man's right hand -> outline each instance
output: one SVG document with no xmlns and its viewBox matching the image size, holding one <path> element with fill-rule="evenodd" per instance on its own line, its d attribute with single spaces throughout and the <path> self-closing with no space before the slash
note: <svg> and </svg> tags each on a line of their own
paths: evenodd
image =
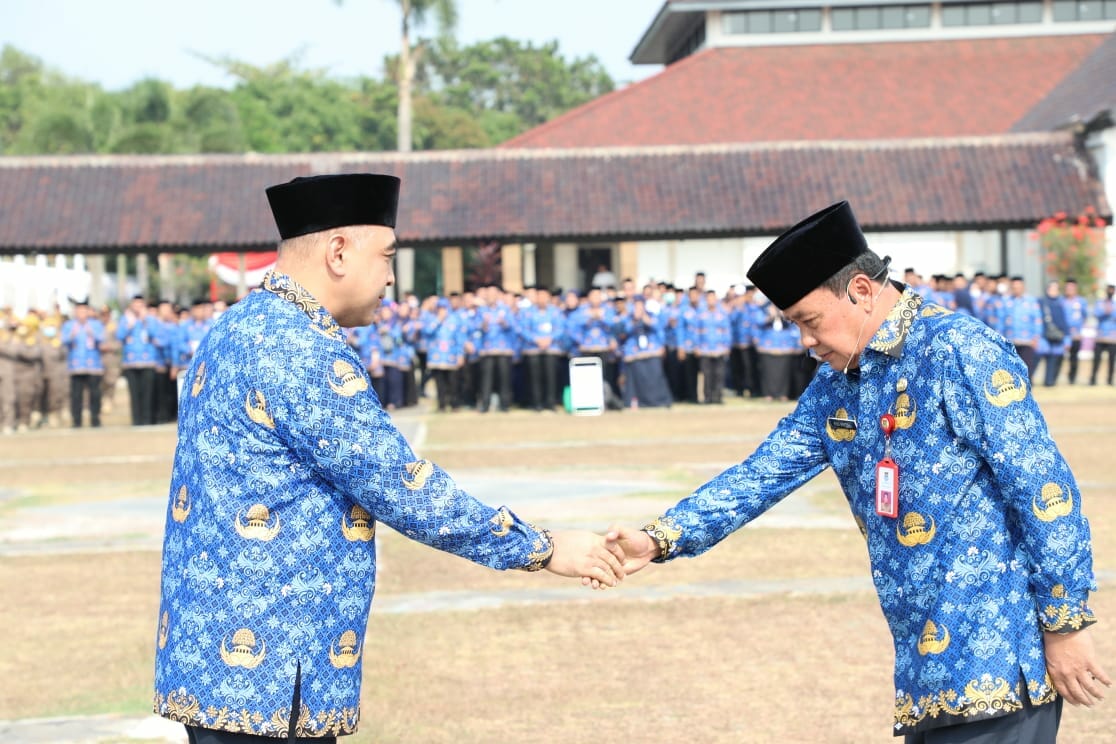
<svg viewBox="0 0 1116 744">
<path fill-rule="evenodd" d="M 614 525 L 608 531 L 605 536 L 606 546 L 611 552 L 615 553 L 614 546 L 622 550 L 625 556 L 623 563 L 623 571 L 627 575 L 637 572 L 660 555 L 660 548 L 658 543 L 646 532 L 632 528 Z"/>
</svg>

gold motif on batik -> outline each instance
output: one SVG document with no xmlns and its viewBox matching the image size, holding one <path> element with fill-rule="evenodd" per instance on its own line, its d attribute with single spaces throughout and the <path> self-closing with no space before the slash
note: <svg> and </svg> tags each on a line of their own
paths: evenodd
<svg viewBox="0 0 1116 744">
<path fill-rule="evenodd" d="M 169 632 L 169 611 L 164 611 L 161 616 L 158 633 L 158 649 L 165 649 Z"/>
<path fill-rule="evenodd" d="M 402 477 L 402 481 L 405 487 L 411 490 L 418 490 L 423 488 L 427 481 L 434 471 L 434 467 L 432 463 L 424 459 L 405 464 L 405 473 Z"/>
<path fill-rule="evenodd" d="M 1012 686 L 1002 677 L 993 678 L 987 674 L 979 680 L 970 681 L 964 689 L 964 693 L 970 705 L 978 712 L 987 712 L 991 711 L 1004 712 L 1020 709 L 1022 705 L 1018 699 Z"/>
<path fill-rule="evenodd" d="M 209 706 L 202 713 L 195 700 L 195 708 L 189 712 L 188 717 L 173 719 L 182 723 L 236 733 L 252 734 L 259 736 L 282 732 L 285 739 L 291 715 L 289 707 L 268 712 L 256 710 Z M 356 707 L 324 710 L 316 713 L 302 703 L 294 733 L 298 738 L 337 737 L 354 733 L 358 712 Z M 156 694 L 156 711 L 160 697 Z M 175 693 L 169 693 L 168 699 Z"/>
<path fill-rule="evenodd" d="M 492 534 L 497 537 L 503 537 L 509 534 L 514 521 L 513 517 L 506 508 L 501 507 L 490 521 L 493 526 L 491 529 Z"/>
<path fill-rule="evenodd" d="M 906 391 L 908 386 L 907 378 L 900 378 L 896 387 L 898 394 L 895 403 L 894 412 L 897 429 L 909 429 L 915 422 L 917 415 L 917 404 Z"/>
<path fill-rule="evenodd" d="M 274 517 L 274 524 L 271 524 L 272 516 L 269 510 L 265 505 L 257 503 L 251 506 L 244 515 L 244 519 L 242 523 L 241 512 L 237 513 L 235 520 L 235 528 L 238 534 L 247 539 L 254 539 L 264 541 L 271 541 L 280 532 L 280 520 L 277 513 Z"/>
<path fill-rule="evenodd" d="M 660 549 L 660 555 L 658 560 L 665 560 L 673 551 L 675 543 L 679 540 L 682 534 L 682 529 L 666 517 L 661 517 L 653 522 L 643 527 L 643 531 L 648 533 L 652 539 L 656 541 Z"/>
<path fill-rule="evenodd" d="M 190 513 L 192 506 L 187 490 L 186 486 L 182 484 L 172 505 L 171 515 L 173 520 L 178 523 L 182 523 L 186 520 Z"/>
<path fill-rule="evenodd" d="M 337 339 L 341 337 L 340 328 L 334 319 L 311 293 L 288 276 L 272 270 L 265 274 L 260 286 L 265 290 L 270 292 L 295 305 L 311 319 L 314 329 L 328 337 Z"/>
<path fill-rule="evenodd" d="M 520 569 L 529 572 L 541 571 L 548 563 L 553 554 L 554 548 L 553 540 L 549 530 L 541 529 L 531 525 L 532 528 L 542 536 L 534 540 L 532 546 L 533 550 L 528 554 L 528 564 Z"/>
<path fill-rule="evenodd" d="M 944 626 L 939 627 L 931 620 L 927 620 L 919 640 L 917 644 L 917 648 L 920 655 L 935 655 L 944 652 L 948 647 L 950 643 L 950 635 L 948 629 Z"/>
<path fill-rule="evenodd" d="M 194 722 L 200 713 L 200 703 L 196 697 L 188 694 L 183 690 L 172 690 L 167 693 L 165 701 L 160 694 L 156 693 L 154 701 L 154 711 L 176 722 L 185 724 Z"/>
<path fill-rule="evenodd" d="M 998 407 L 1006 407 L 1015 402 L 1021 401 L 1027 396 L 1027 385 L 1025 380 L 1021 377 L 1014 379 L 1009 371 L 998 369 L 991 376 L 991 388 L 985 388 L 985 395 L 988 401 Z"/>
<path fill-rule="evenodd" d="M 332 363 L 332 375 L 327 380 L 330 388 L 336 393 L 344 397 L 351 397 L 368 388 L 368 383 L 362 375 L 358 374 L 352 365 L 345 361 L 338 359 Z"/>
<path fill-rule="evenodd" d="M 903 348 L 911 325 L 923 301 L 920 296 L 907 289 L 889 313 L 879 331 L 877 337 L 872 340 L 869 347 L 892 356 L 898 356 Z"/>
<path fill-rule="evenodd" d="M 337 649 L 335 654 L 333 642 L 329 649 L 329 659 L 332 666 L 338 669 L 351 668 L 357 664 L 361 655 L 361 649 L 358 643 L 357 634 L 352 630 L 345 630 L 336 643 Z"/>
<path fill-rule="evenodd" d="M 932 516 L 930 520 L 930 524 L 928 529 L 924 517 L 916 512 L 910 512 L 905 515 L 901 525 L 896 526 L 896 535 L 898 540 L 904 547 L 913 547 L 930 543 L 936 534 L 936 524 Z"/>
<path fill-rule="evenodd" d="M 348 515 L 343 513 L 341 517 L 341 529 L 344 537 L 351 542 L 369 542 L 375 537 L 375 523 L 369 512 L 359 505 L 353 505 Z"/>
<path fill-rule="evenodd" d="M 850 418 L 846 409 L 842 407 L 837 409 L 833 417 L 827 419 L 826 424 L 826 432 L 831 440 L 839 442 L 848 442 L 853 440 L 856 435 L 856 426 L 854 421 Z M 850 422 L 845 425 L 838 423 L 844 421 Z"/>
<path fill-rule="evenodd" d="M 251 421 L 273 430 L 275 427 L 274 421 L 267 411 L 267 405 L 265 397 L 261 391 L 251 391 L 246 395 L 245 404 L 246 412 Z"/>
<path fill-rule="evenodd" d="M 262 639 L 257 640 L 252 630 L 245 628 L 241 628 L 234 633 L 231 640 L 232 650 L 228 649 L 226 645 L 226 639 L 222 638 L 220 653 L 221 657 L 228 666 L 253 669 L 263 662 L 266 655 L 266 642 Z M 255 651 L 258 644 L 259 650 Z"/>
<path fill-rule="evenodd" d="M 937 305 L 931 304 L 924 307 L 920 313 L 921 317 L 927 318 L 936 316 L 949 314 L 953 312 L 947 308 Z"/>
<path fill-rule="evenodd" d="M 966 684 L 962 696 L 953 688 L 920 697 L 917 704 L 920 713 L 914 714 L 915 701 L 909 693 L 896 700 L 895 720 L 897 724 L 911 729 L 928 719 L 936 719 L 942 717 L 967 718 L 994 711 L 1006 713 L 1022 709 L 1022 703 L 1016 690 L 1002 678 L 993 678 L 986 673 L 978 680 L 973 680 Z M 1033 702 L 1039 706 L 1053 698 L 1048 693 L 1041 699 Z"/>
<path fill-rule="evenodd" d="M 1080 630 L 1096 621 L 1095 615 L 1082 602 L 1076 610 L 1068 604 L 1054 605 L 1047 605 L 1042 612 L 1041 624 L 1044 631 L 1053 632 L 1063 632 Z"/>
<path fill-rule="evenodd" d="M 206 365 L 205 361 L 200 361 L 191 386 L 191 397 L 197 397 L 200 393 L 206 381 Z"/>
<path fill-rule="evenodd" d="M 1066 590 L 1064 585 L 1059 583 L 1053 586 L 1051 590 L 1051 597 L 1058 599 L 1064 599 L 1066 596 Z"/>
<path fill-rule="evenodd" d="M 1073 509 L 1073 496 L 1056 483 L 1049 482 L 1044 484 L 1038 497 L 1032 499 L 1032 509 L 1035 516 L 1040 520 L 1046 522 L 1052 522 L 1060 517 L 1068 515 Z"/>
</svg>

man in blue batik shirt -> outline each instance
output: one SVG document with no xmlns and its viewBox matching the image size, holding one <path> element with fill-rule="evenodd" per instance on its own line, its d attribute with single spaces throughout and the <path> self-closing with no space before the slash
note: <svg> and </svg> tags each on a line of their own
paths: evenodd
<svg viewBox="0 0 1116 744">
<path fill-rule="evenodd" d="M 375 581 L 375 528 L 378 520 L 413 539 L 497 569 L 549 570 L 611 585 L 622 573 L 618 560 L 605 549 L 602 536 L 577 532 L 546 532 L 520 520 L 508 508 L 491 508 L 460 490 L 445 471 L 414 454 L 378 401 L 362 361 L 340 329 L 370 325 L 387 287 L 393 283 L 394 231 L 399 180 L 390 176 L 356 174 L 295 179 L 266 191 L 282 240 L 275 269 L 264 278 L 261 289 L 227 310 L 202 341 L 186 374 L 167 514 L 157 629 L 154 708 L 160 715 L 185 724 L 191 744 L 243 744 L 272 741 L 330 742 L 357 729 L 362 657 L 376 652 L 365 633 Z"/>
<path fill-rule="evenodd" d="M 752 265 L 747 275 L 801 330 L 802 342 L 824 363 L 798 404 L 749 458 L 714 478 L 642 530 L 616 528 L 609 534 L 629 555 L 624 568 L 630 574 L 651 562 L 701 554 L 830 466 L 834 470 L 866 541 L 878 598 L 894 640 L 895 732 L 910 743 L 979 742 L 1054 742 L 1063 697 L 1074 704 L 1093 705 L 1111 682 L 1099 665 L 1087 627 L 1096 620 L 1086 601 L 1095 588 L 1088 524 L 1081 512 L 1081 494 L 1030 393 L 1027 369 L 1009 342 L 977 320 L 926 302 L 909 287 L 886 281 L 887 264 L 870 251 L 848 204 L 843 201 L 806 219 L 778 238 Z M 886 481 L 890 456 L 898 469 L 897 512 Z M 892 433 L 886 447 L 883 422 Z"/>
</svg>

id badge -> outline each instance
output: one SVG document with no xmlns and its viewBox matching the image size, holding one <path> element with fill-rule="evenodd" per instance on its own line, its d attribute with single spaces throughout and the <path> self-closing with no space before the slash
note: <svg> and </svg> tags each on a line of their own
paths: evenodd
<svg viewBox="0 0 1116 744">
<path fill-rule="evenodd" d="M 878 515 L 891 518 L 896 518 L 899 512 L 898 501 L 898 488 L 899 474 L 897 464 L 889 458 L 885 458 L 876 465 L 875 492 L 875 510 Z"/>
</svg>

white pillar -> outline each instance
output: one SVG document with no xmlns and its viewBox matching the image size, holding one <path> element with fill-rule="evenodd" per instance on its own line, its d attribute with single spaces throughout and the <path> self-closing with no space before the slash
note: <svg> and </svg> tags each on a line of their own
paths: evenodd
<svg viewBox="0 0 1116 744">
<path fill-rule="evenodd" d="M 160 253 L 157 257 L 159 277 L 160 279 L 159 300 L 170 300 L 174 301 L 177 288 L 174 285 L 173 260 L 173 255 L 166 253 Z"/>
<path fill-rule="evenodd" d="M 116 297 L 118 305 L 122 308 L 128 304 L 130 297 L 128 297 L 127 280 L 128 276 L 127 271 L 127 255 L 122 253 L 117 255 L 116 268 Z"/>
<path fill-rule="evenodd" d="M 139 253 L 135 255 L 136 263 L 136 277 L 138 285 L 137 293 L 144 295 L 145 299 L 150 300 L 146 295 L 148 290 L 149 282 L 148 263 L 148 256 L 144 253 Z"/>
<path fill-rule="evenodd" d="M 578 246 L 574 243 L 555 243 L 554 248 L 554 279 L 555 285 L 565 288 L 579 287 L 580 283 L 578 271 Z"/>
<path fill-rule="evenodd" d="M 526 286 L 534 286 L 537 282 L 536 259 L 536 245 L 533 243 L 526 243 L 522 245 L 522 272 L 523 284 Z"/>
<path fill-rule="evenodd" d="M 102 254 L 95 254 L 88 257 L 88 266 L 90 274 L 90 284 L 88 300 L 90 307 L 98 309 L 105 304 L 105 256 Z"/>
<path fill-rule="evenodd" d="M 395 297 L 400 298 L 405 292 L 412 292 L 414 288 L 415 249 L 411 248 L 398 248 L 396 254 L 394 271 L 396 279 L 395 286 L 396 290 Z"/>
</svg>

